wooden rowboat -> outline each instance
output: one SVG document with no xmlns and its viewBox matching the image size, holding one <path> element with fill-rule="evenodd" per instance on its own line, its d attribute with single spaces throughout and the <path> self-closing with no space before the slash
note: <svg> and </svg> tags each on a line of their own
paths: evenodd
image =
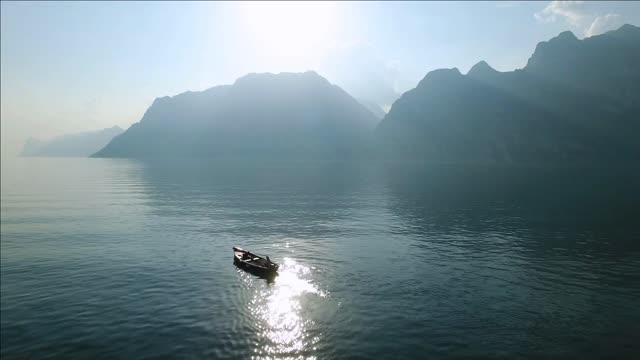
<svg viewBox="0 0 640 360">
<path fill-rule="evenodd" d="M 279 265 L 273 262 L 267 257 L 263 257 L 252 253 L 248 251 L 235 246 L 233 247 L 234 257 L 234 264 L 239 267 L 258 276 L 276 276 Z"/>
</svg>

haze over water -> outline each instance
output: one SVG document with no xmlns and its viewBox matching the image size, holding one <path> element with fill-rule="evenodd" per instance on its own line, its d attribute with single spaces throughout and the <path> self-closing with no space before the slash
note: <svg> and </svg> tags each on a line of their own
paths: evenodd
<svg viewBox="0 0 640 360">
<path fill-rule="evenodd" d="M 136 358 L 145 357 L 282 358 L 559 357 L 604 358 L 639 356 L 640 240 L 636 208 L 640 195 L 637 171 L 615 169 L 437 165 L 421 167 L 368 163 L 324 162 L 229 162 L 208 160 L 142 161 L 131 160 L 22 158 L 3 160 L 1 226 L 1 305 L 2 358 Z M 273 284 L 240 271 L 232 264 L 232 245 L 239 245 L 280 262 L 282 271 Z"/>
</svg>

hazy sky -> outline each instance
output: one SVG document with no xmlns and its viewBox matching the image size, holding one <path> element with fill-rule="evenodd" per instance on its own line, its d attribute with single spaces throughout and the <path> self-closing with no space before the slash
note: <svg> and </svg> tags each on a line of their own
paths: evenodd
<svg viewBox="0 0 640 360">
<path fill-rule="evenodd" d="M 48 138 L 57 135 L 120 125 L 124 129 L 139 120 L 154 98 L 229 83 L 247 73 L 315 70 L 357 97 L 387 105 L 399 94 L 415 86 L 426 73 L 436 68 L 457 67 L 464 73 L 477 61 L 484 60 L 497 69 L 505 71 L 523 67 L 538 42 L 548 39 L 565 30 L 571 30 L 580 38 L 616 28 L 625 22 L 640 26 L 640 2 L 473 2 L 453 3 L 421 2 L 287 3 L 161 2 L 11 2 L 1 1 L 1 114 L 2 154 L 17 153 L 26 137 Z"/>
</svg>

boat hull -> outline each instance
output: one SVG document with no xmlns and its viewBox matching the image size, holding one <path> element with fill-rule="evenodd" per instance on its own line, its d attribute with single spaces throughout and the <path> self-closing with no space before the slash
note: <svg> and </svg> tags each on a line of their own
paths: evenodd
<svg viewBox="0 0 640 360">
<path fill-rule="evenodd" d="M 261 277 L 273 277 L 277 275 L 278 265 L 268 260 L 237 247 L 233 247 L 234 253 L 233 259 L 236 266 L 248 272 Z M 246 259 L 245 254 L 250 254 L 249 259 Z"/>
</svg>

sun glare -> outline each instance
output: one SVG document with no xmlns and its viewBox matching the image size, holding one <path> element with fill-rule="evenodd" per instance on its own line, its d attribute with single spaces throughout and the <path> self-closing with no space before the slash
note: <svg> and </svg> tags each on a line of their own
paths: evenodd
<svg viewBox="0 0 640 360">
<path fill-rule="evenodd" d="M 269 286 L 255 292 L 248 308 L 258 321 L 259 334 L 263 341 L 260 347 L 255 349 L 258 358 L 283 358 L 302 353 L 311 349 L 317 344 L 319 338 L 311 335 L 309 327 L 313 326 L 313 321 L 303 315 L 303 308 L 302 296 L 314 295 L 324 299 L 328 294 L 324 291 L 319 289 L 310 279 L 311 269 L 290 258 L 284 258 L 274 283 Z M 245 273 L 241 273 L 248 284 L 261 283 L 263 279 L 256 279 Z"/>
<path fill-rule="evenodd" d="M 261 1 L 257 2 L 241 2 L 241 17 L 249 36 L 255 43 L 254 45 L 258 53 L 291 61 L 304 61 L 317 59 L 325 55 L 336 44 L 338 10 L 335 3 L 329 2 L 295 2 L 291 1 L 276 2 Z"/>
</svg>

